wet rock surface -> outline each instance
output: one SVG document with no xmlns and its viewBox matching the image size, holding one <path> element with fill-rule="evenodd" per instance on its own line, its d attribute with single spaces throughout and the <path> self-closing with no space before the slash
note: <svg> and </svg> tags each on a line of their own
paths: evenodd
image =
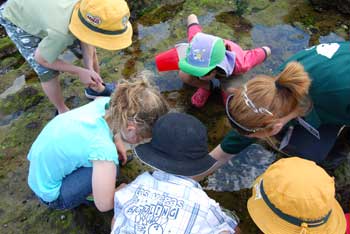
<svg viewBox="0 0 350 234">
<path fill-rule="evenodd" d="M 198 110 L 190 105 L 190 98 L 195 89 L 182 84 L 176 72 L 158 73 L 155 68 L 154 55 L 172 47 L 177 43 L 186 41 L 186 17 L 191 13 L 197 14 L 205 32 L 233 40 L 246 49 L 266 45 L 271 47 L 272 55 L 265 63 L 242 76 L 237 77 L 226 85 L 236 86 L 249 79 L 254 75 L 259 73 L 272 74 L 282 61 L 299 50 L 318 43 L 349 40 L 349 18 L 331 10 L 315 11 L 313 7 L 302 0 L 258 0 L 230 0 L 152 1 L 129 1 L 132 14 L 132 21 L 134 32 L 133 45 L 125 50 L 115 52 L 102 50 L 98 50 L 102 76 L 106 82 L 116 81 L 123 78 L 128 79 L 129 75 L 144 70 L 153 75 L 153 79 L 162 91 L 173 109 L 192 114 L 204 122 L 208 129 L 210 148 L 214 148 L 231 128 L 226 119 L 220 93 L 213 93 L 204 109 Z M 109 233 L 113 212 L 100 213 L 93 207 L 82 206 L 71 211 L 52 211 L 43 206 L 27 186 L 28 163 L 26 156 L 31 145 L 43 127 L 55 115 L 55 109 L 44 94 L 35 74 L 20 56 L 0 26 L 0 96 L 0 136 L 0 233 L 51 233 L 55 234 L 72 233 L 90 234 L 95 233 Z M 246 202 L 251 193 L 248 185 L 261 171 L 250 171 L 242 177 L 235 177 L 238 170 L 229 164 L 209 178 L 207 182 L 203 182 L 204 186 L 213 186 L 209 189 L 232 191 L 223 192 L 208 190 L 208 194 L 219 202 L 225 208 L 236 211 L 240 219 L 243 233 L 259 233 L 246 211 Z M 350 178 L 348 138 L 344 137 L 341 151 L 345 157 L 335 165 L 333 160 L 327 171 L 336 178 L 337 197 L 345 210 L 349 208 Z M 60 79 L 65 99 L 70 108 L 78 107 L 88 102 L 83 93 L 83 87 L 77 78 L 68 74 L 61 74 Z M 143 171 L 150 169 L 135 159 L 121 169 L 120 182 L 129 182 Z M 262 160 L 264 167 L 256 166 L 261 170 L 274 159 L 267 151 L 263 151 L 266 160 Z M 256 162 L 246 158 L 243 166 L 247 169 Z M 229 178 L 239 182 L 223 184 L 219 181 Z M 19 86 L 15 85 L 19 77 L 24 77 Z M 81 65 L 81 61 L 75 60 L 75 64 Z"/>
<path fill-rule="evenodd" d="M 348 0 L 335 0 L 331 1 L 323 0 L 310 0 L 310 1 L 314 6 L 315 4 L 315 9 L 322 12 L 328 9 L 333 8 L 343 13 L 350 14 L 350 1 Z"/>
</svg>

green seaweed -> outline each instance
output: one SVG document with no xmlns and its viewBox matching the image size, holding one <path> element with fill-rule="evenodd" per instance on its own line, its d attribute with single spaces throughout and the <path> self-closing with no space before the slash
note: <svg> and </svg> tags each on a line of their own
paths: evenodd
<svg viewBox="0 0 350 234">
<path fill-rule="evenodd" d="M 321 12 L 314 10 L 314 8 L 306 3 L 296 4 L 290 11 L 289 14 L 284 17 L 285 22 L 294 25 L 300 23 L 303 28 L 310 31 L 312 36 L 310 41 L 310 45 L 317 44 L 320 36 L 324 36 L 329 34 L 330 32 L 334 32 L 334 28 L 338 28 L 336 31 L 341 35 L 347 38 L 349 33 L 348 28 L 340 27 L 343 25 L 350 25 L 350 19 L 341 14 L 334 10 L 329 10 L 326 12 Z"/>
<path fill-rule="evenodd" d="M 175 15 L 182 10 L 183 6 L 183 2 L 180 2 L 180 3 L 172 5 L 167 5 L 152 9 L 147 10 L 149 11 L 144 11 L 142 15 L 138 20 L 138 22 L 145 26 L 149 26 L 163 22 L 172 19 L 174 15 Z"/>
<path fill-rule="evenodd" d="M 3 37 L 5 38 L 0 38 L 0 59 L 9 55 L 13 53 L 17 50 L 15 44 L 7 37 Z"/>
</svg>

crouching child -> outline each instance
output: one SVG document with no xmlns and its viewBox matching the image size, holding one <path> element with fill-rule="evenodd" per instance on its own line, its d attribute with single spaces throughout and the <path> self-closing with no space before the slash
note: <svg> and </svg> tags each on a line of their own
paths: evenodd
<svg viewBox="0 0 350 234">
<path fill-rule="evenodd" d="M 153 173 L 146 172 L 140 175 L 132 182 L 116 192 L 114 200 L 114 216 L 112 222 L 112 234 L 125 233 L 202 233 L 237 233 L 237 221 L 224 213 L 217 202 L 207 196 L 199 184 L 192 178 L 208 170 L 215 164 L 216 160 L 208 154 L 207 133 L 205 126 L 197 119 L 190 115 L 179 113 L 169 113 L 159 118 L 153 128 L 152 138 L 151 142 L 136 147 L 135 152 L 142 161 L 156 169 Z"/>
</svg>

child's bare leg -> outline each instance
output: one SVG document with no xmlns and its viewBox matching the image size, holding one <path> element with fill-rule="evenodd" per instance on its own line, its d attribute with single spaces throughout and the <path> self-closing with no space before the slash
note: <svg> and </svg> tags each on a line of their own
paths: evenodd
<svg viewBox="0 0 350 234">
<path fill-rule="evenodd" d="M 56 77 L 48 81 L 42 82 L 41 81 L 41 85 L 45 93 L 49 99 L 54 105 L 60 114 L 65 112 L 70 110 L 69 109 L 66 105 L 65 105 L 63 96 L 61 90 L 61 88 L 58 77 Z"/>
</svg>

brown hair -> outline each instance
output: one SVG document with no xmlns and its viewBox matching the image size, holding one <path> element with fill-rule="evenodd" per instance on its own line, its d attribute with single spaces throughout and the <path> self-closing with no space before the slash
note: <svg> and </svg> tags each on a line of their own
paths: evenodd
<svg viewBox="0 0 350 234">
<path fill-rule="evenodd" d="M 304 116 L 311 106 L 311 102 L 308 96 L 308 92 L 311 82 L 307 73 L 299 62 L 289 62 L 282 72 L 275 77 L 271 77 L 263 75 L 259 75 L 250 80 L 245 84 L 247 91 L 245 92 L 243 87 L 238 89 L 229 105 L 229 112 L 239 124 L 250 129 L 267 128 L 267 129 L 273 125 L 275 120 L 286 116 L 295 110 L 299 116 Z M 247 106 L 243 91 L 257 108 L 265 108 L 274 115 L 270 115 L 265 113 L 256 113 L 248 104 Z"/>
<path fill-rule="evenodd" d="M 144 137 L 152 133 L 152 128 L 157 119 L 168 112 L 169 108 L 167 103 L 157 88 L 151 84 L 144 73 L 140 73 L 128 80 L 122 80 L 118 83 L 116 91 L 111 95 L 110 106 L 105 117 L 107 121 L 112 129 L 113 134 L 119 133 L 122 127 L 126 127 L 128 125 L 128 121 L 134 121 L 140 129 L 139 134 Z"/>
</svg>

